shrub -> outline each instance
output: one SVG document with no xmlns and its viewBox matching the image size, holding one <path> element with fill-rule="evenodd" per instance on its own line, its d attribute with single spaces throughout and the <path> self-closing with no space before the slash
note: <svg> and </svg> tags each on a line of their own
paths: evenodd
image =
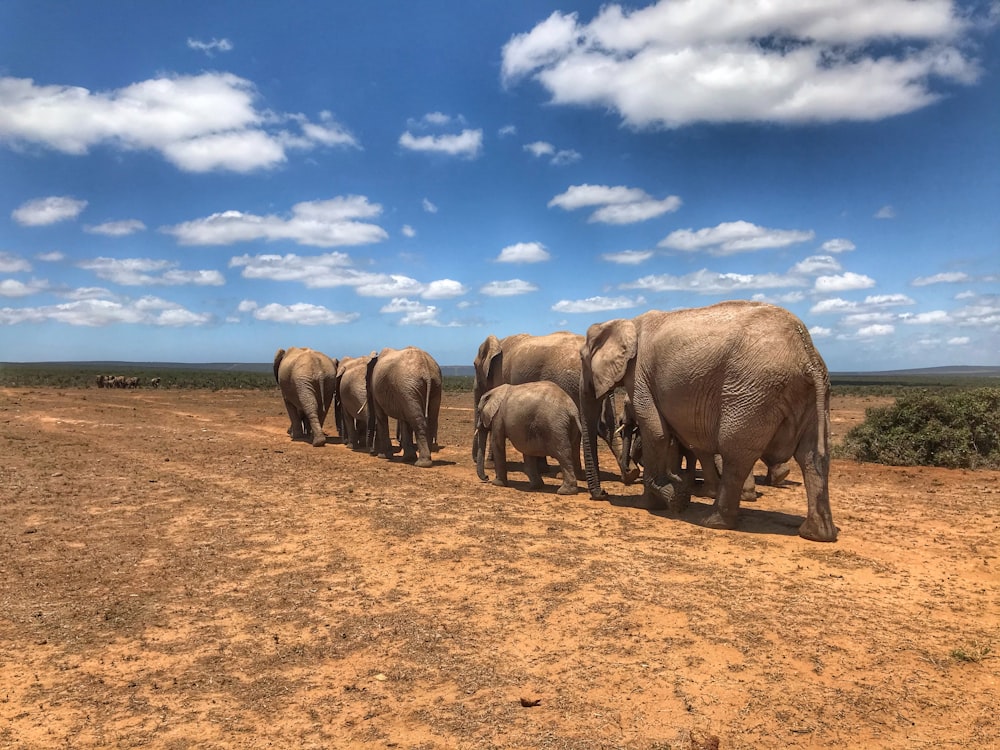
<svg viewBox="0 0 1000 750">
<path fill-rule="evenodd" d="M 918 393 L 901 397 L 891 406 L 867 409 L 865 422 L 851 429 L 836 453 L 856 460 L 893 465 L 920 465 L 953 468 L 1000 468 L 1000 388 L 982 388 L 943 394 Z"/>
</svg>

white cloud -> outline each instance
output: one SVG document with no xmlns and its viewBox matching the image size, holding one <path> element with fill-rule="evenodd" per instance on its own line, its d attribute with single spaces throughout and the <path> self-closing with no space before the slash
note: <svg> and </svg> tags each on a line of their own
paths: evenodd
<svg viewBox="0 0 1000 750">
<path fill-rule="evenodd" d="M 436 326 L 442 325 L 438 317 L 440 311 L 437 307 L 430 305 L 425 305 L 416 301 L 404 298 L 394 298 L 380 309 L 380 313 L 391 314 L 402 314 L 399 325 Z"/>
<path fill-rule="evenodd" d="M 843 252 L 849 252 L 855 250 L 856 248 L 855 244 L 850 240 L 841 238 L 837 238 L 826 241 L 821 245 L 821 249 L 826 252 L 835 254 Z"/>
<path fill-rule="evenodd" d="M 792 269 L 792 273 L 800 273 L 806 275 L 815 275 L 832 273 L 841 270 L 841 266 L 839 262 L 831 256 L 811 256 L 796 264 Z"/>
<path fill-rule="evenodd" d="M 152 296 L 146 296 L 139 299 L 121 301 L 106 299 L 85 298 L 50 306 L 27 308 L 0 308 L 0 324 L 40 323 L 48 321 L 77 326 L 100 327 L 119 323 L 136 324 L 170 327 L 201 326 L 212 322 L 212 315 L 192 312 L 175 303 Z"/>
<path fill-rule="evenodd" d="M 489 296 L 495 297 L 520 295 L 532 292 L 538 291 L 538 287 L 533 283 L 518 279 L 503 281 L 493 281 L 486 284 L 480 288 L 480 293 Z"/>
<path fill-rule="evenodd" d="M 375 297 L 392 297 L 398 295 L 420 295 L 424 290 L 426 286 L 412 278 L 398 274 L 383 275 L 356 286 L 356 290 L 359 295 Z"/>
<path fill-rule="evenodd" d="M 136 258 L 116 259 L 99 257 L 92 260 L 79 262 L 76 266 L 93 272 L 100 278 L 125 286 L 164 285 L 180 285 L 189 284 L 203 286 L 222 286 L 226 281 L 220 272 L 213 270 L 184 271 L 177 268 L 178 264 L 173 261 Z"/>
<path fill-rule="evenodd" d="M 778 122 L 787 123 L 879 120 L 925 107 L 941 98 L 935 86 L 974 83 L 980 74 L 976 62 L 967 57 L 963 35 L 970 26 L 962 10 L 947 0 L 932 0 L 918 4 L 903 0 L 818 0 L 808 3 L 732 3 L 728 0 L 663 0 L 633 11 L 616 4 L 605 5 L 590 23 L 581 23 L 577 13 L 555 12 L 528 32 L 513 36 L 502 49 L 502 77 L 506 86 L 530 77 L 548 91 L 554 104 L 612 109 L 635 128 L 678 127 L 698 122 Z"/>
<path fill-rule="evenodd" d="M 565 166 L 576 162 L 582 159 L 582 155 L 578 152 L 572 149 L 562 149 L 557 152 L 550 161 L 551 164 L 555 166 Z"/>
<path fill-rule="evenodd" d="M 622 186 L 610 186 L 583 184 L 573 186 L 550 200 L 547 206 L 573 210 L 584 207 L 598 207 L 587 220 L 592 223 L 602 223 L 618 225 L 629 224 L 645 221 L 667 213 L 676 211 L 682 203 L 678 196 L 669 196 L 660 200 L 654 199 L 641 189 Z"/>
<path fill-rule="evenodd" d="M 32 270 L 31 264 L 23 258 L 8 252 L 0 251 L 0 273 L 6 273 L 27 272 Z"/>
<path fill-rule="evenodd" d="M 39 253 L 35 256 L 37 260 L 45 262 L 57 262 L 65 259 L 65 254 L 60 251 L 51 251 Z"/>
<path fill-rule="evenodd" d="M 84 226 L 84 231 L 93 234 L 97 234 L 114 237 L 127 236 L 146 229 L 145 224 L 141 220 L 132 219 L 130 220 L 125 220 L 106 222 L 95 226 L 87 225 Z"/>
<path fill-rule="evenodd" d="M 47 281 L 37 279 L 33 279 L 26 283 L 13 279 L 4 279 L 0 281 L 0 297 L 7 297 L 16 298 L 29 296 L 49 289 L 49 285 Z"/>
<path fill-rule="evenodd" d="M 254 318 L 258 320 L 286 324 L 292 324 L 313 326 L 320 325 L 338 325 L 352 322 L 360 317 L 358 313 L 348 313 L 332 311 L 323 306 L 304 303 L 295 303 L 287 306 L 274 303 L 261 307 L 251 300 L 243 300 L 238 307 L 240 312 L 252 312 Z"/>
<path fill-rule="evenodd" d="M 873 324 L 859 329 L 856 334 L 858 338 L 867 338 L 882 337 L 890 335 L 895 332 L 895 327 L 890 324 Z"/>
<path fill-rule="evenodd" d="M 557 166 L 564 166 L 578 161 L 583 157 L 576 151 L 571 149 L 557 150 L 553 144 L 542 141 L 537 141 L 532 143 L 526 144 L 523 148 L 537 158 L 551 156 L 550 163 Z"/>
<path fill-rule="evenodd" d="M 429 213 L 434 214 L 438 213 L 439 209 L 436 205 L 426 198 L 422 199 L 422 207 L 425 212 Z"/>
<path fill-rule="evenodd" d="M 954 321 L 950 314 L 943 310 L 936 310 L 926 312 L 901 316 L 904 322 L 908 324 L 952 324 Z"/>
<path fill-rule="evenodd" d="M 703 269 L 683 276 L 676 276 L 668 274 L 645 276 L 633 282 L 620 285 L 621 289 L 640 289 L 652 292 L 685 291 L 703 294 L 722 294 L 740 291 L 793 287 L 806 285 L 806 281 L 801 276 L 772 274 L 751 274 L 721 273 Z"/>
<path fill-rule="evenodd" d="M 887 295 L 869 295 L 863 302 L 851 301 L 840 298 L 831 298 L 817 302 L 809 311 L 813 314 L 850 314 L 863 313 L 893 307 L 911 305 L 916 303 L 913 299 L 903 294 L 891 294 Z"/>
<path fill-rule="evenodd" d="M 884 219 L 882 220 L 894 219 L 896 215 L 895 209 L 890 205 L 884 205 L 872 216 L 877 219 Z"/>
<path fill-rule="evenodd" d="M 808 329 L 812 338 L 827 338 L 833 335 L 833 331 L 831 328 L 820 326 L 813 326 Z"/>
<path fill-rule="evenodd" d="M 547 261 L 551 259 L 550 255 L 542 244 L 537 242 L 530 242 L 526 243 L 518 243 L 506 247 L 502 249 L 495 261 L 505 263 L 535 263 Z"/>
<path fill-rule="evenodd" d="M 579 300 L 561 300 L 554 304 L 551 309 L 556 312 L 573 313 L 592 313 L 634 308 L 645 305 L 645 298 L 641 296 L 633 298 L 627 297 L 611 297 L 598 296 Z"/>
<path fill-rule="evenodd" d="M 601 258 L 606 261 L 623 265 L 638 265 L 650 259 L 655 254 L 650 250 L 636 251 L 638 250 L 626 250 L 618 252 L 601 254 Z"/>
<path fill-rule="evenodd" d="M 25 202 L 13 211 L 11 215 L 16 222 L 24 226 L 44 226 L 76 218 L 88 205 L 87 201 L 65 196 L 51 196 Z M 2 117 L 2 102 L 0 102 L 0 117 Z"/>
<path fill-rule="evenodd" d="M 417 136 L 408 131 L 404 132 L 399 139 L 399 145 L 409 150 L 423 152 L 431 152 L 471 159 L 476 158 L 482 151 L 482 129 L 466 129 L 458 134 L 428 135 Z"/>
<path fill-rule="evenodd" d="M 260 240 L 272 241 L 285 240 L 304 245 L 323 247 L 370 244 L 384 240 L 389 236 L 382 227 L 359 220 L 376 217 L 382 213 L 380 204 L 371 204 L 366 197 L 351 195 L 327 200 L 298 203 L 292 207 L 291 215 L 287 218 L 274 215 L 262 216 L 231 210 L 160 229 L 165 233 L 174 235 L 182 245 L 223 245 Z"/>
<path fill-rule="evenodd" d="M 926 286 L 941 283 L 957 283 L 971 281 L 970 277 L 965 272 L 943 272 L 931 276 L 923 277 L 918 277 L 911 282 L 913 286 L 918 287 Z"/>
<path fill-rule="evenodd" d="M 550 143 L 542 141 L 538 141 L 524 145 L 523 149 L 536 157 L 549 156 L 555 154 L 555 147 Z"/>
<path fill-rule="evenodd" d="M 711 255 L 722 256 L 745 252 L 780 248 L 814 239 L 814 232 L 810 231 L 776 229 L 761 227 L 746 221 L 723 222 L 717 226 L 698 230 L 684 229 L 674 231 L 660 242 L 658 246 L 685 252 L 698 252 L 706 249 Z"/>
<path fill-rule="evenodd" d="M 445 299 L 454 298 L 465 294 L 469 291 L 464 285 L 457 281 L 449 279 L 443 279 L 430 282 L 425 288 L 421 295 L 425 299 Z"/>
<path fill-rule="evenodd" d="M 846 272 L 842 274 L 820 276 L 816 278 L 814 288 L 817 293 L 829 293 L 870 288 L 875 286 L 875 280 L 865 275 L 852 272 Z"/>
<path fill-rule="evenodd" d="M 401 228 L 401 232 L 404 236 L 408 238 L 412 238 L 416 236 L 417 232 L 413 227 L 407 224 Z"/>
<path fill-rule="evenodd" d="M 216 52 L 230 52 L 233 48 L 233 44 L 226 38 L 219 39 L 213 38 L 207 42 L 188 37 L 187 42 L 187 46 L 192 49 L 204 52 L 210 57 Z"/>
<path fill-rule="evenodd" d="M 209 72 L 194 76 L 167 76 L 138 82 L 120 89 L 101 92 L 70 86 L 38 86 L 30 79 L 0 78 L 0 141 L 38 144 L 68 154 L 81 155 L 100 144 L 123 150 L 154 150 L 183 171 L 204 172 L 218 169 L 243 172 L 275 167 L 286 160 L 286 147 L 314 148 L 318 145 L 358 145 L 326 112 L 321 115 L 321 124 L 316 125 L 300 114 L 284 114 L 256 108 L 257 91 L 251 82 L 229 73 Z M 283 129 L 286 124 L 295 124 L 301 132 L 294 134 Z"/>
<path fill-rule="evenodd" d="M 947 344 L 950 346 L 963 346 L 968 345 L 971 341 L 970 337 L 966 336 L 959 337 L 952 337 L 947 340 Z"/>
<path fill-rule="evenodd" d="M 505 137 L 509 136 L 516 135 L 517 131 L 516 126 L 512 125 L 505 125 L 498 130 L 498 135 L 501 137 Z"/>
</svg>

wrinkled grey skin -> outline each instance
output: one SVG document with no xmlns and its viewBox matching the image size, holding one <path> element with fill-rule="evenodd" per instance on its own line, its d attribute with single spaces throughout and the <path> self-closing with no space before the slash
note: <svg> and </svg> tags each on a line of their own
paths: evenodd
<svg viewBox="0 0 1000 750">
<path fill-rule="evenodd" d="M 499 339 L 493 335 L 488 336 L 480 346 L 474 361 L 474 402 L 477 406 L 486 392 L 500 385 L 547 381 L 555 383 L 579 405 L 581 366 L 579 353 L 584 339 L 582 335 L 562 331 L 544 335 L 516 334 Z M 621 442 L 616 430 L 617 421 L 613 392 L 602 400 L 598 432 L 609 446 L 616 457 L 620 456 Z M 473 437 L 473 455 L 477 450 L 478 430 Z"/>
<path fill-rule="evenodd" d="M 399 349 L 386 348 L 377 354 L 373 352 L 367 367 L 366 389 L 367 395 L 369 442 L 371 452 L 383 458 L 391 457 L 392 449 L 388 423 L 390 417 L 396 419 L 404 461 L 413 461 L 418 468 L 432 466 L 431 453 L 437 446 L 437 433 L 442 390 L 442 377 L 439 365 L 427 352 L 414 347 Z"/>
<path fill-rule="evenodd" d="M 476 452 L 477 474 L 482 481 L 488 481 L 484 466 L 486 445 L 488 440 L 494 457 L 496 475 L 493 484 L 507 487 L 506 441 L 510 440 L 513 446 L 523 454 L 525 470 L 528 475 L 531 489 L 541 489 L 543 485 L 541 474 L 546 456 L 551 456 L 557 461 L 562 472 L 562 483 L 556 493 L 563 495 L 576 494 L 578 490 L 576 477 L 579 464 L 581 433 L 577 405 L 559 386 L 549 381 L 515 385 L 503 384 L 485 393 L 478 403 Z"/>
<path fill-rule="evenodd" d="M 289 433 L 293 440 L 309 439 L 314 447 L 325 445 L 326 437 L 322 428 L 335 394 L 337 361 L 320 352 L 308 348 L 292 347 L 287 350 L 279 348 L 274 357 L 273 369 L 290 421 Z"/>
<path fill-rule="evenodd" d="M 682 510 L 691 494 L 680 472 L 681 446 L 685 446 L 706 464 L 714 464 L 714 454 L 722 456 L 722 470 L 715 506 L 705 525 L 715 528 L 734 528 L 738 520 L 741 489 L 758 457 L 774 467 L 794 457 L 802 472 L 808 501 L 807 516 L 798 534 L 814 541 L 835 541 L 837 534 L 829 504 L 829 379 L 827 369 L 802 322 L 785 309 L 764 303 L 732 301 L 706 307 L 669 312 L 651 311 L 632 319 L 618 319 L 590 326 L 582 349 L 581 418 L 588 487 L 593 497 L 602 497 L 595 441 L 601 398 L 619 384 L 624 387 L 631 401 L 642 444 L 646 498 L 651 502 Z"/>
<path fill-rule="evenodd" d="M 337 373 L 336 386 L 335 413 L 338 430 L 344 444 L 355 450 L 368 450 L 368 417 L 366 379 L 369 356 L 362 357 L 347 357 L 340 359 Z"/>
</svg>

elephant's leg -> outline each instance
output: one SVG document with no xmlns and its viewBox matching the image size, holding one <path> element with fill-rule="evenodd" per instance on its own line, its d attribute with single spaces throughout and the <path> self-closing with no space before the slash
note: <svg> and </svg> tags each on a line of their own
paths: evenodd
<svg viewBox="0 0 1000 750">
<path fill-rule="evenodd" d="M 705 525 L 711 528 L 719 528 L 730 529 L 735 528 L 738 520 L 741 494 L 747 476 L 752 474 L 752 468 L 755 461 L 754 457 L 735 456 L 731 455 L 723 458 L 722 474 L 717 497 L 712 512 L 705 521 Z"/>
<path fill-rule="evenodd" d="M 752 467 L 744 480 L 741 490 L 740 498 L 741 502 L 755 502 L 757 498 L 756 485 L 756 481 Z"/>
<path fill-rule="evenodd" d="M 319 419 L 318 415 L 314 410 L 306 411 L 304 416 L 309 428 L 309 433 L 313 447 L 320 447 L 324 445 L 326 441 L 326 437 Z"/>
<path fill-rule="evenodd" d="M 407 462 L 412 462 L 416 460 L 417 454 L 413 439 L 413 429 L 409 423 L 402 419 L 397 422 L 397 432 L 403 460 Z"/>
<path fill-rule="evenodd" d="M 557 490 L 557 494 L 564 495 L 570 495 L 578 493 L 576 466 L 575 468 L 574 463 L 579 460 L 579 451 L 574 451 L 570 449 L 556 457 L 559 463 L 562 475 L 562 484 Z"/>
<path fill-rule="evenodd" d="M 785 481 L 790 471 L 789 461 L 778 463 L 767 463 L 767 473 L 765 481 L 769 486 L 779 486 Z"/>
<path fill-rule="evenodd" d="M 529 488 L 533 490 L 539 490 L 544 487 L 544 483 L 542 479 L 542 474 L 547 468 L 544 456 L 535 456 L 523 455 L 523 462 L 524 468 L 529 480 Z"/>
<path fill-rule="evenodd" d="M 658 441 L 646 433 L 641 435 L 644 448 L 643 455 L 646 462 L 643 473 L 644 485 L 644 498 L 651 508 L 666 508 L 675 512 L 681 512 L 687 508 L 690 502 L 691 488 L 684 476 L 681 475 L 681 447 L 678 440 L 670 432 L 666 432 Z"/>
<path fill-rule="evenodd" d="M 806 519 L 799 529 L 799 536 L 814 541 L 834 542 L 837 538 L 838 530 L 833 521 L 830 507 L 828 482 L 829 472 L 829 455 L 819 457 L 814 449 L 800 444 L 795 454 L 795 459 L 802 472 L 808 503 L 808 509 Z"/>
<path fill-rule="evenodd" d="M 303 433 L 302 422 L 298 408 L 288 400 L 283 401 L 290 420 L 290 425 L 288 433 L 294 441 L 303 439 Z"/>
<path fill-rule="evenodd" d="M 410 432 L 410 448 L 411 454 L 415 460 L 414 465 L 421 468 L 427 468 L 432 466 L 430 437 L 427 419 L 421 415 L 415 419 Z"/>
<path fill-rule="evenodd" d="M 494 459 L 494 463 L 495 477 L 492 483 L 497 486 L 507 486 L 507 479 L 506 440 L 505 436 L 496 429 L 493 430 L 490 443 Z"/>
<path fill-rule="evenodd" d="M 383 412 L 376 412 L 375 443 L 377 457 L 382 458 L 391 458 L 392 453 L 391 448 L 391 441 L 389 431 L 388 416 Z"/>
</svg>

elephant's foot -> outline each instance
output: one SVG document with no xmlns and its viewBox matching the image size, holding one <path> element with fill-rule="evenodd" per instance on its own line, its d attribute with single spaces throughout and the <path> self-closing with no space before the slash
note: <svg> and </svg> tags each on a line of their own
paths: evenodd
<svg viewBox="0 0 1000 750">
<path fill-rule="evenodd" d="M 507 482 L 498 477 L 497 477 L 492 480 L 492 485 L 499 487 L 507 487 Z"/>
<path fill-rule="evenodd" d="M 622 483 L 627 486 L 634 484 L 641 474 L 641 470 L 638 468 L 632 468 L 623 474 L 622 479 Z"/>
<path fill-rule="evenodd" d="M 690 488 L 677 477 L 662 479 L 648 478 L 645 485 L 644 498 L 651 509 L 667 509 L 675 513 L 681 513 L 690 505 L 691 493 Z"/>
<path fill-rule="evenodd" d="M 766 483 L 771 486 L 777 486 L 782 484 L 785 480 L 790 472 L 790 465 L 786 462 L 777 465 L 768 467 L 766 479 Z"/>
<path fill-rule="evenodd" d="M 801 525 L 798 532 L 800 536 L 810 541 L 825 542 L 833 542 L 837 540 L 838 530 L 831 520 L 825 523 L 813 519 L 807 518 L 805 522 Z"/>
<path fill-rule="evenodd" d="M 737 519 L 735 514 L 732 518 L 722 514 L 717 508 L 704 520 L 703 525 L 709 528 L 718 529 L 734 529 L 737 524 Z"/>
<path fill-rule="evenodd" d="M 576 483 L 571 484 L 563 484 L 557 489 L 556 494 L 561 495 L 574 495 L 578 493 L 578 487 Z"/>
<path fill-rule="evenodd" d="M 312 440 L 312 445 L 315 447 L 321 447 L 325 445 L 327 439 L 324 433 L 320 433 L 314 436 Z"/>
<path fill-rule="evenodd" d="M 430 458 L 425 458 L 421 457 L 416 460 L 414 464 L 416 467 L 425 468 L 431 467 L 434 464 Z"/>
</svg>

